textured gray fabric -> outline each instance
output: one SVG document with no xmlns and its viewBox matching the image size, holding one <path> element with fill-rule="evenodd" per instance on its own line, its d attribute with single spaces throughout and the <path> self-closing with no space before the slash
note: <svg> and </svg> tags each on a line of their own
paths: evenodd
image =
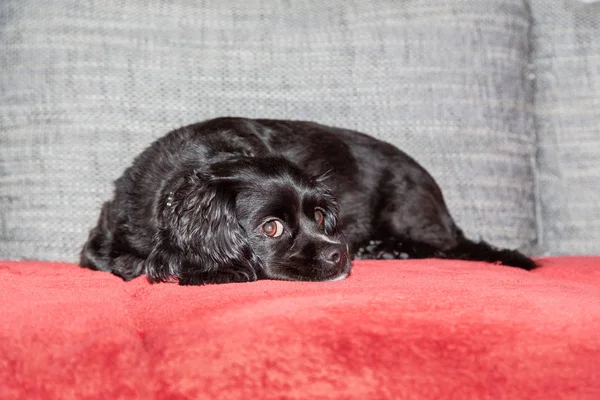
<svg viewBox="0 0 600 400">
<path fill-rule="evenodd" d="M 172 128 L 211 117 L 230 115 L 314 120 L 318 122 L 361 130 L 394 143 L 419 160 L 439 180 L 456 221 L 474 238 L 481 237 L 501 245 L 528 249 L 536 240 L 533 174 L 534 136 L 531 130 L 531 94 L 527 76 L 529 13 L 521 0 L 403 1 L 364 0 L 300 1 L 275 0 L 185 1 L 78 1 L 2 0 L 0 12 L 0 257 L 74 260 L 97 216 L 101 202 L 109 197 L 113 181 L 143 147 Z"/>
<path fill-rule="evenodd" d="M 538 0 L 531 2 L 535 25 L 532 32 L 533 48 L 532 60 L 535 66 L 536 86 L 535 104 L 536 124 L 539 146 L 538 150 L 540 215 L 540 249 L 547 254 L 600 254 L 600 4 L 583 4 L 577 1 L 551 1 Z"/>
</svg>

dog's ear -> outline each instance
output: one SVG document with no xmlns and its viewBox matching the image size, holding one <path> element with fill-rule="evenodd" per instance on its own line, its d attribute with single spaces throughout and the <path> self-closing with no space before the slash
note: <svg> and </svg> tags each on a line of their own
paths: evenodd
<svg viewBox="0 0 600 400">
<path fill-rule="evenodd" d="M 236 193 L 235 182 L 224 178 L 218 178 L 199 172 L 195 172 L 175 180 L 162 191 L 156 208 L 159 226 L 159 231 L 154 241 L 155 246 L 146 263 L 146 274 L 151 281 L 169 281 L 176 277 L 181 284 L 223 283 L 227 282 L 256 280 L 261 266 L 248 241 L 246 233 L 238 222 L 235 207 Z"/>
<path fill-rule="evenodd" d="M 334 174 L 332 170 L 329 170 L 323 173 L 311 177 L 311 182 L 319 192 L 319 197 L 325 202 L 322 205 L 326 213 L 325 224 L 325 232 L 328 234 L 334 234 L 339 233 L 340 229 L 339 206 L 333 192 L 327 184 L 327 182 Z"/>
<path fill-rule="evenodd" d="M 326 215 L 324 229 L 325 227 L 325 232 L 329 235 L 337 234 L 340 232 L 341 226 L 339 215 L 339 206 L 335 198 L 330 190 L 326 190 L 324 196 L 326 201 L 325 208 Z"/>
</svg>

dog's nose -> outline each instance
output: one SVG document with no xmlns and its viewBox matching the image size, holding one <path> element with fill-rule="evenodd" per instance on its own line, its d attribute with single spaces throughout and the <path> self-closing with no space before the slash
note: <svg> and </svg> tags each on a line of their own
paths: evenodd
<svg viewBox="0 0 600 400">
<path fill-rule="evenodd" d="M 334 250 L 329 254 L 328 258 L 330 262 L 337 263 L 340 259 L 340 253 L 338 250 Z"/>
<path fill-rule="evenodd" d="M 335 265 L 339 264 L 342 258 L 342 256 L 345 251 L 346 247 L 340 244 L 338 245 L 334 245 L 330 246 L 326 249 L 324 251 L 322 255 L 323 259 L 327 262 Z"/>
</svg>

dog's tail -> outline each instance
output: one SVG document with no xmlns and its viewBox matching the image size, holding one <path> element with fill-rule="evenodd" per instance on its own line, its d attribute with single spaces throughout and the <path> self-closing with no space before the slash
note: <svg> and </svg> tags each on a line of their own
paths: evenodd
<svg viewBox="0 0 600 400">
<path fill-rule="evenodd" d="M 526 270 L 533 270 L 539 266 L 535 261 L 516 250 L 504 249 L 497 248 L 484 241 L 475 242 L 461 235 L 457 245 L 438 254 L 443 258 L 490 262 L 518 268 Z"/>
<path fill-rule="evenodd" d="M 402 240 L 372 240 L 360 246 L 353 252 L 355 259 L 393 259 L 426 258 L 456 259 L 474 261 L 481 261 L 529 270 L 533 270 L 539 266 L 535 261 L 516 250 L 504 249 L 497 248 L 484 241 L 475 242 L 467 238 L 457 229 L 456 245 L 445 249 L 421 242 L 417 242 L 406 239 Z"/>
</svg>

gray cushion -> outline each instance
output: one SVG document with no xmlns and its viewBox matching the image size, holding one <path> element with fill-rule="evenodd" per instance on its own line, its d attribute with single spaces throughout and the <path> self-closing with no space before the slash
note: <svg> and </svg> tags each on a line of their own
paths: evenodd
<svg viewBox="0 0 600 400">
<path fill-rule="evenodd" d="M 113 181 L 140 150 L 172 128 L 211 117 L 226 115 L 303 119 L 360 130 L 389 141 L 410 153 L 429 169 L 442 187 L 454 216 L 470 236 L 485 238 L 499 245 L 526 248 L 536 241 L 532 160 L 535 151 L 530 112 L 531 88 L 526 78 L 527 70 L 529 15 L 521 0 L 419 1 L 345 0 L 321 1 L 249 0 L 163 3 L 139 1 L 64 1 L 40 3 L 36 0 L 3 0 L 0 10 L 0 197 L 0 257 L 74 260 L 97 216 L 101 202 L 110 196 Z"/>
<path fill-rule="evenodd" d="M 535 19 L 533 34 L 533 57 L 536 88 L 535 107 L 539 146 L 538 158 L 539 174 L 540 248 L 547 254 L 600 254 L 600 21 L 600 4 L 586 5 L 576 1 L 547 1 L 539 0 L 531 2 Z"/>
</svg>

